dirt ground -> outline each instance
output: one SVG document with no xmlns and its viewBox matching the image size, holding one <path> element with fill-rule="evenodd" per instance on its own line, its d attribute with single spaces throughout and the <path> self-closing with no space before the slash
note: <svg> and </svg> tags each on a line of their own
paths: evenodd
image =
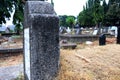
<svg viewBox="0 0 120 80">
<path fill-rule="evenodd" d="M 0 67 L 12 66 L 13 65 L 22 64 L 23 62 L 23 53 L 1 53 L 0 51 Z M 11 48 L 22 48 L 23 47 L 22 38 L 18 39 L 14 39 L 13 42 L 10 42 L 6 41 L 0 44 L 0 48 L 6 48 L 4 49 Z"/>
<path fill-rule="evenodd" d="M 120 45 L 114 44 L 108 44 L 105 46 L 92 46 L 88 45 L 90 46 L 85 46 L 80 49 L 70 50 L 72 49 L 65 50 L 61 50 L 61 56 L 60 60 L 61 60 L 59 73 L 57 79 L 62 80 L 120 80 L 120 52 L 119 48 L 120 50 Z"/>
<path fill-rule="evenodd" d="M 23 62 L 23 53 L 16 53 L 2 54 L 0 52 L 0 67 L 5 67 L 15 65 L 24 63 Z"/>
</svg>

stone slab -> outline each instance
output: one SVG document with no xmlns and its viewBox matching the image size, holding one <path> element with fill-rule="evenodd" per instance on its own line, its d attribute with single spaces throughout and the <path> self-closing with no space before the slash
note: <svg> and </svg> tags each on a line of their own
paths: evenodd
<svg viewBox="0 0 120 80">
<path fill-rule="evenodd" d="M 77 46 L 77 44 L 73 43 L 68 43 L 64 44 L 60 44 L 60 47 L 66 49 L 70 49 L 68 48 L 75 49 Z"/>
<path fill-rule="evenodd" d="M 23 48 L 12 48 L 8 49 L 0 49 L 0 53 L 12 53 L 23 52 Z"/>
</svg>

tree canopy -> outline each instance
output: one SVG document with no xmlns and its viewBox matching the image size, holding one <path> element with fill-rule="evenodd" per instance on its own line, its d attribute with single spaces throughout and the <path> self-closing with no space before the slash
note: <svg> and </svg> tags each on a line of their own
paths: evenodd
<svg viewBox="0 0 120 80">
<path fill-rule="evenodd" d="M 19 34 L 19 30 L 22 25 L 24 13 L 23 15 L 23 12 L 24 0 L 0 0 L 0 24 L 5 23 L 6 23 L 6 21 L 10 19 L 11 15 L 11 13 L 15 12 L 14 13 L 13 18 L 13 24 L 17 25 L 16 26 L 17 33 Z"/>
<path fill-rule="evenodd" d="M 116 26 L 120 25 L 120 1 L 118 0 L 110 0 L 109 3 L 109 8 L 107 13 L 106 14 L 106 18 L 109 26 L 110 25 L 116 25 Z"/>
<path fill-rule="evenodd" d="M 5 21 L 11 17 L 11 14 L 14 10 L 15 12 L 14 11 L 13 23 L 16 24 L 17 24 L 23 21 L 23 10 L 24 2 L 21 0 L 0 0 L 0 24 L 5 23 L 7 22 Z"/>
<path fill-rule="evenodd" d="M 77 19 L 73 16 L 61 15 L 59 16 L 60 22 L 60 26 L 69 27 L 73 27 L 74 23 L 75 25 L 75 19 Z"/>
<path fill-rule="evenodd" d="M 90 26 L 95 25 L 99 26 L 100 22 L 101 23 L 104 25 L 119 25 L 120 21 L 120 13 L 119 15 L 120 11 L 120 0 L 109 0 L 108 4 L 107 5 L 106 0 L 88 0 L 87 4 L 86 2 L 86 7 L 84 7 L 83 11 L 79 13 L 78 18 L 77 16 L 79 24 L 83 26 Z M 103 4 L 100 3 L 102 2 Z"/>
</svg>

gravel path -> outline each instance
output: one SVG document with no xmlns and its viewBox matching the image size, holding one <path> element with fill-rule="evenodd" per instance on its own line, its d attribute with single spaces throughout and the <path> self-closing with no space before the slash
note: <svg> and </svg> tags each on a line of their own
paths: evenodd
<svg viewBox="0 0 120 80">
<path fill-rule="evenodd" d="M 19 64 L 19 65 L 7 67 L 0 67 L 0 80 L 13 80 L 21 74 L 23 74 L 23 64 Z"/>
</svg>

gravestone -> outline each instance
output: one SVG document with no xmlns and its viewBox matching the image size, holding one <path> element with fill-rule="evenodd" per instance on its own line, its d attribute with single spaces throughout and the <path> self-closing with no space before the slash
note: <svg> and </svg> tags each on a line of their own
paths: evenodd
<svg viewBox="0 0 120 80">
<path fill-rule="evenodd" d="M 81 29 L 79 27 L 77 30 L 76 28 L 76 33 L 77 35 L 81 34 Z"/>
<path fill-rule="evenodd" d="M 98 34 L 98 30 L 94 30 L 93 33 L 93 35 L 97 35 Z"/>
<path fill-rule="evenodd" d="M 24 21 L 24 70 L 25 80 L 53 80 L 56 75 L 58 71 L 59 65 L 59 24 L 59 19 L 55 14 L 53 7 L 50 3 L 45 2 L 37 0 L 31 1 L 33 0 L 28 0 L 27 2 L 26 0 L 24 15 L 25 20 Z"/>
<path fill-rule="evenodd" d="M 72 31 L 71 30 L 68 26 L 66 30 L 68 34 Z"/>
<path fill-rule="evenodd" d="M 99 45 L 105 45 L 106 43 L 106 36 L 107 35 L 103 34 L 99 36 Z"/>
</svg>

